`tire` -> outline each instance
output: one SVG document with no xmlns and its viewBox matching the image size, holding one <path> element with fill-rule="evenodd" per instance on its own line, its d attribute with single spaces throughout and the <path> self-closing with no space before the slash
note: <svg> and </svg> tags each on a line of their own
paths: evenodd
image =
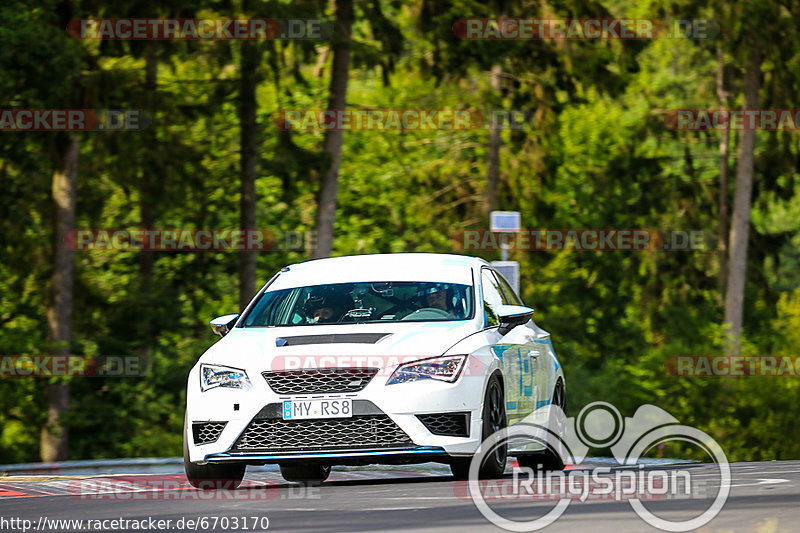
<svg viewBox="0 0 800 533">
<path fill-rule="evenodd" d="M 308 484 L 320 483 L 328 478 L 332 467 L 328 465 L 312 464 L 306 465 L 280 465 L 281 474 L 286 481 Z"/>
<path fill-rule="evenodd" d="M 214 464 L 200 465 L 193 463 L 189 460 L 187 433 L 188 427 L 188 422 L 185 417 L 183 441 L 183 451 L 185 472 L 187 479 L 192 486 L 204 490 L 232 490 L 238 488 L 243 480 L 246 468 L 246 464 Z"/>
<path fill-rule="evenodd" d="M 489 380 L 484 397 L 482 417 L 482 440 L 484 441 L 497 431 L 507 427 L 507 421 L 503 388 L 498 374 L 493 374 Z M 479 470 L 479 479 L 493 479 L 502 477 L 506 467 L 507 451 L 507 445 L 503 443 L 486 456 Z M 450 464 L 451 472 L 456 479 L 462 480 L 468 478 L 472 457 L 465 458 L 453 458 Z"/>
<path fill-rule="evenodd" d="M 544 471 L 560 471 L 564 469 L 565 465 L 561 456 L 554 450 L 549 447 L 542 452 L 517 456 L 517 460 L 520 467 L 527 467 L 533 470 Z M 566 417 L 567 412 L 566 407 L 566 395 L 561 379 L 557 383 L 553 393 L 553 400 L 552 404 L 558 406 Z M 559 419 L 555 423 L 559 437 L 563 439 L 566 431 L 565 427 L 561 427 L 563 421 Z"/>
</svg>

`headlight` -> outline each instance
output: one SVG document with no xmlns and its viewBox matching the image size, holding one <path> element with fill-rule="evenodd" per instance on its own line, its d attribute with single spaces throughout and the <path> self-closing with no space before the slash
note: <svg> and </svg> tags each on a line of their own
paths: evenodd
<svg viewBox="0 0 800 533">
<path fill-rule="evenodd" d="M 406 383 L 426 379 L 432 379 L 447 382 L 454 382 L 458 377 L 463 367 L 467 357 L 466 355 L 456 355 L 454 356 L 447 356 L 428 359 L 402 364 L 396 369 L 387 382 L 387 385 L 401 383 Z"/>
<path fill-rule="evenodd" d="M 200 372 L 201 390 L 206 391 L 218 387 L 235 388 L 248 390 L 252 387 L 249 378 L 244 370 L 218 365 L 201 364 Z"/>
</svg>

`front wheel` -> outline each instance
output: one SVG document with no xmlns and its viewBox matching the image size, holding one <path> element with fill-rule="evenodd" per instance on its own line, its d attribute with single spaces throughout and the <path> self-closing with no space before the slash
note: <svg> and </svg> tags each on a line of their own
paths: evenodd
<svg viewBox="0 0 800 533">
<path fill-rule="evenodd" d="M 295 482 L 306 484 L 313 483 L 319 483 L 327 479 L 331 470 L 331 466 L 327 465 L 312 464 L 310 465 L 280 465 L 281 474 L 286 481 Z"/>
<path fill-rule="evenodd" d="M 485 394 L 482 415 L 482 440 L 484 441 L 499 430 L 506 428 L 507 422 L 504 393 L 500 379 L 497 374 L 493 374 L 489 380 Z M 479 478 L 484 479 L 492 479 L 502 477 L 505 470 L 507 457 L 507 445 L 504 441 L 502 444 L 494 447 L 491 453 L 485 454 L 479 472 Z M 453 476 L 457 479 L 468 479 L 472 457 L 467 458 L 453 458 L 450 465 Z"/>
<path fill-rule="evenodd" d="M 188 423 L 185 419 L 184 429 L 183 450 L 185 472 L 187 479 L 192 486 L 204 490 L 222 490 L 227 489 L 232 490 L 238 488 L 243 479 L 246 468 L 246 464 L 213 464 L 199 465 L 192 463 L 189 459 L 187 436 Z"/>
</svg>

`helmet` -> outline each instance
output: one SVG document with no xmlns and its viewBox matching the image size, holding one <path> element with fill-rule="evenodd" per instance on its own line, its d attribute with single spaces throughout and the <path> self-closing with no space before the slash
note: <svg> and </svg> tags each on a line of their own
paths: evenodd
<svg viewBox="0 0 800 533">
<path fill-rule="evenodd" d="M 311 317 L 314 311 L 323 308 L 331 308 L 333 311 L 333 315 L 337 321 L 352 305 L 352 301 L 348 301 L 347 296 L 339 293 L 331 289 L 317 289 L 312 291 L 305 303 L 303 305 L 303 311 L 307 317 Z"/>
</svg>

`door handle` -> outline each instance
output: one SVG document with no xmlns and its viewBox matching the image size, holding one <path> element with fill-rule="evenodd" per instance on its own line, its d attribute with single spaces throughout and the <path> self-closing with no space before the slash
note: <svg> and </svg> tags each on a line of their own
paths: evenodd
<svg viewBox="0 0 800 533">
<path fill-rule="evenodd" d="M 540 355 L 539 351 L 534 350 L 530 350 L 528 353 L 528 356 L 534 359 L 538 358 Z"/>
</svg>

